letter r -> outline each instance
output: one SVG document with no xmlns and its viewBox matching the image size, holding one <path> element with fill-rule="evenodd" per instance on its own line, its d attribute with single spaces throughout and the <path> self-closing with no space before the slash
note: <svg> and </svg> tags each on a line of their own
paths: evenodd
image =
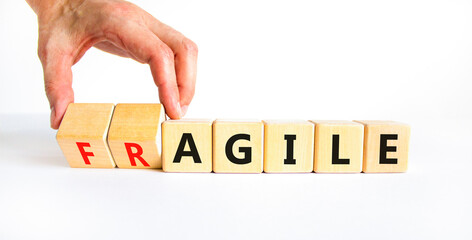
<svg viewBox="0 0 472 240">
<path fill-rule="evenodd" d="M 124 143 L 131 165 L 132 166 L 137 166 L 136 163 L 135 159 L 137 158 L 144 166 L 148 167 L 150 166 L 142 157 L 143 151 L 142 147 L 138 144 L 134 143 Z M 136 152 L 134 152 L 133 153 L 132 148 L 136 148 Z"/>
</svg>

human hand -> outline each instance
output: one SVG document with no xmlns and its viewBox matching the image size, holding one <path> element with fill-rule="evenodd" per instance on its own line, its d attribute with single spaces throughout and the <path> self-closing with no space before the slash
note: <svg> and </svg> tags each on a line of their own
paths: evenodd
<svg viewBox="0 0 472 240">
<path fill-rule="evenodd" d="M 198 50 L 196 44 L 177 31 L 161 22 L 145 11 L 133 4 L 122 0 L 26 0 L 38 16 L 39 31 L 38 54 L 43 67 L 45 87 L 51 110 L 51 127 L 57 130 L 69 103 L 74 102 L 74 95 L 72 87 L 72 74 L 71 67 L 78 62 L 85 52 L 93 46 L 104 51 L 124 57 L 129 57 L 141 63 L 149 64 L 154 81 L 158 88 L 160 101 L 164 106 L 168 116 L 173 119 L 181 118 L 185 114 L 194 94 L 195 88 Z"/>
</svg>

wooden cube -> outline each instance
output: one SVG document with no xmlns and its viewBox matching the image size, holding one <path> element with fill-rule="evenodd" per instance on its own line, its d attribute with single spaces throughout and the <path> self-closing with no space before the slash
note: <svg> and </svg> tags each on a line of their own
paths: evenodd
<svg viewBox="0 0 472 240">
<path fill-rule="evenodd" d="M 78 168 L 114 168 L 115 164 L 107 144 L 106 140 L 110 122 L 113 112 L 114 104 L 82 103 L 73 103 L 69 104 L 58 131 L 56 137 L 59 145 L 71 167 Z"/>
<path fill-rule="evenodd" d="M 263 154 L 262 150 L 263 144 L 263 125 L 261 121 L 251 120 L 216 120 L 213 124 L 213 171 L 216 173 L 262 173 L 262 160 Z"/>
<path fill-rule="evenodd" d="M 350 121 L 324 121 L 314 120 L 315 128 L 314 171 L 321 173 L 356 173 L 361 172 L 361 166 L 363 150 L 363 138 L 364 130 L 362 124 Z"/>
<path fill-rule="evenodd" d="M 409 125 L 392 121 L 355 121 L 364 124 L 364 137 L 363 172 L 367 173 L 382 172 L 404 172 L 407 170 L 408 160 L 410 129 Z"/>
<path fill-rule="evenodd" d="M 160 104 L 117 104 L 112 119 L 108 136 L 108 143 L 116 163 L 119 168 L 162 168 L 160 151 L 161 145 L 161 124 L 165 119 L 164 107 Z"/>
<path fill-rule="evenodd" d="M 264 123 L 264 172 L 271 173 L 280 173 L 313 172 L 313 167 L 314 132 L 314 126 L 311 122 L 294 120 L 290 121 L 284 120 L 265 120 Z"/>
<path fill-rule="evenodd" d="M 212 120 L 181 119 L 179 120 L 168 120 L 162 123 L 162 167 L 165 172 L 212 172 Z"/>
</svg>

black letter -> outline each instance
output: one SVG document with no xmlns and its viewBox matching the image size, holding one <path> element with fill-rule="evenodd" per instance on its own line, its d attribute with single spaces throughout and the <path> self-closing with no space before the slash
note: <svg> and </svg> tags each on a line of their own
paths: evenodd
<svg viewBox="0 0 472 240">
<path fill-rule="evenodd" d="M 251 148 L 249 147 L 240 147 L 239 150 L 240 152 L 244 152 L 244 158 L 236 158 L 233 153 L 232 150 L 233 146 L 236 141 L 241 139 L 244 140 L 250 140 L 250 135 L 246 134 L 237 134 L 233 136 L 227 141 L 225 149 L 227 158 L 233 163 L 238 164 L 246 164 L 251 162 Z"/>
<path fill-rule="evenodd" d="M 381 134 L 380 137 L 380 158 L 379 163 L 382 164 L 397 164 L 397 159 L 395 158 L 387 158 L 387 152 L 396 152 L 396 146 L 387 146 L 387 140 L 396 140 L 398 139 L 398 135 L 396 134 Z"/>
<path fill-rule="evenodd" d="M 345 159 L 339 159 L 339 135 L 333 135 L 333 139 L 332 154 L 332 164 L 350 164 L 350 160 L 349 158 Z"/>
<path fill-rule="evenodd" d="M 180 163 L 182 157 L 185 156 L 189 156 L 193 157 L 195 163 L 202 163 L 199 155 L 193 138 L 191 133 L 183 133 L 182 137 L 177 150 L 176 154 L 174 158 L 173 163 Z M 184 151 L 185 145 L 188 140 L 190 151 Z"/>
<path fill-rule="evenodd" d="M 296 135 L 284 135 L 284 138 L 287 142 L 287 146 L 286 159 L 284 159 L 284 164 L 296 164 L 296 159 L 293 158 L 294 144 L 294 140 L 296 140 Z"/>
</svg>

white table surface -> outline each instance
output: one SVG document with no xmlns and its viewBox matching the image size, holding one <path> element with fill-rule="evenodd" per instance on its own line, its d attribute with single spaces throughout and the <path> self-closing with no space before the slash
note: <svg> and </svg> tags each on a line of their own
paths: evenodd
<svg viewBox="0 0 472 240">
<path fill-rule="evenodd" d="M 213 174 L 164 173 L 158 170 L 103 169 L 74 169 L 69 167 L 55 140 L 55 131 L 48 128 L 48 117 L 44 115 L 0 115 L 0 239 L 167 239 L 171 238 L 198 239 L 339 239 L 351 238 L 374 239 L 472 239 L 472 212 L 471 183 L 472 155 L 470 142 L 456 142 L 452 139 L 412 139 L 409 172 L 401 174 Z"/>
</svg>

